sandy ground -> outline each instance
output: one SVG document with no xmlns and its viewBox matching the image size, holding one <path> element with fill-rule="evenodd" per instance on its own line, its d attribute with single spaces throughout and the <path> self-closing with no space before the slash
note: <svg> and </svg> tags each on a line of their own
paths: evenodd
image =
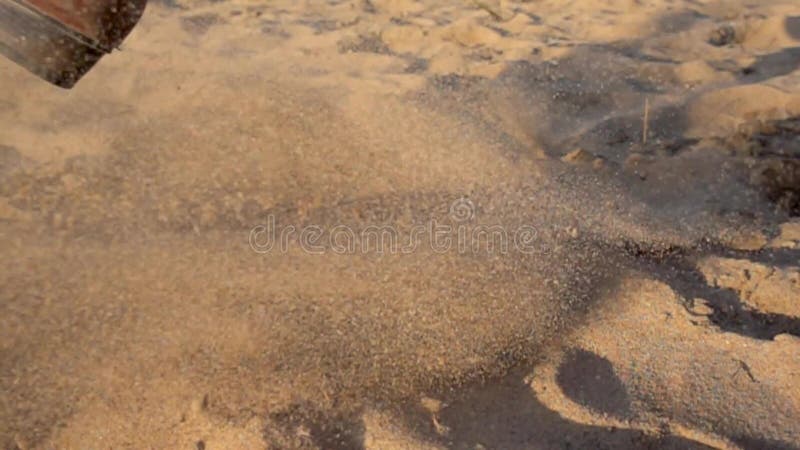
<svg viewBox="0 0 800 450">
<path fill-rule="evenodd" d="M 138 448 L 235 449 L 247 448 L 486 449 L 669 448 L 800 449 L 800 6 L 794 1 L 585 0 L 487 1 L 343 0 L 339 1 L 154 0 L 121 51 L 107 57 L 71 92 L 50 87 L 7 61 L 0 61 L 0 388 L 0 448 Z M 380 251 L 362 237 L 377 228 L 414 247 Z M 485 239 L 461 244 L 459 230 L 505 232 L 508 248 Z M 432 223 L 451 228 L 451 245 L 436 246 L 425 232 Z M 298 233 L 270 241 L 269 231 L 321 230 L 318 242 Z"/>
</svg>

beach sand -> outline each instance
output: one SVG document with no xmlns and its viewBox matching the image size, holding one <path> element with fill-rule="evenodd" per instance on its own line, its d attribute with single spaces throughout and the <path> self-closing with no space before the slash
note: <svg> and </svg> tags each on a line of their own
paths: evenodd
<svg viewBox="0 0 800 450">
<path fill-rule="evenodd" d="M 794 1 L 583 0 L 481 1 L 343 0 L 339 1 L 153 0 L 132 35 L 69 92 L 48 85 L 7 61 L 0 61 L 0 388 L 0 448 L 373 449 L 800 448 L 800 6 Z"/>
</svg>

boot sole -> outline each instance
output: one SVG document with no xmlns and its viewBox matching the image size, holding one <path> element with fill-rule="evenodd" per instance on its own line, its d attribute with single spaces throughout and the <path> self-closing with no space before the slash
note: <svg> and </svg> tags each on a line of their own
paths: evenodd
<svg viewBox="0 0 800 450">
<path fill-rule="evenodd" d="M 102 56 L 112 51 L 96 41 L 74 30 L 28 5 L 22 0 L 0 0 L 0 53 L 45 80 L 63 88 L 70 88 L 100 60 Z"/>
</svg>

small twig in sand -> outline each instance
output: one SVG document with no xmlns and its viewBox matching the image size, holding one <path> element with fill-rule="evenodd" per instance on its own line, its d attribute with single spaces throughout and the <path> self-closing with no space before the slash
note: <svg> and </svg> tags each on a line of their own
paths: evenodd
<svg viewBox="0 0 800 450">
<path fill-rule="evenodd" d="M 739 365 L 736 370 L 732 376 L 735 376 L 741 371 L 745 372 L 752 382 L 757 382 L 757 381 L 752 372 L 749 366 L 743 361 L 738 359 L 734 359 L 734 361 L 738 363 Z"/>
<path fill-rule="evenodd" d="M 649 128 L 649 98 L 645 97 L 644 113 L 643 122 L 643 129 L 642 140 L 643 144 L 647 144 Z"/>
<path fill-rule="evenodd" d="M 442 436 L 446 436 L 450 433 L 450 428 L 440 423 L 438 419 L 436 414 L 433 414 L 431 418 L 432 418 L 432 422 L 435 430 L 438 435 Z"/>
<path fill-rule="evenodd" d="M 502 12 L 502 6 L 500 2 L 495 6 L 489 4 L 489 2 L 482 0 L 472 0 L 472 3 L 476 5 L 477 7 L 486 11 L 496 20 L 500 21 L 504 20 Z"/>
</svg>

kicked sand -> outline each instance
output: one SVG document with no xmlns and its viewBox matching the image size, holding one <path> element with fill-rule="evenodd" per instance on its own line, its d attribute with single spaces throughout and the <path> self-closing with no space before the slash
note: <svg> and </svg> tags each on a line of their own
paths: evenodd
<svg viewBox="0 0 800 450">
<path fill-rule="evenodd" d="M 51 88 L 5 60 L 0 68 L 0 209 L 0 448 L 38 448 L 795 448 L 800 447 L 800 76 L 800 7 L 790 1 L 724 2 L 545 1 L 527 2 L 410 1 L 267 2 L 155 0 L 121 51 L 104 59 L 72 92 Z M 270 249 L 255 231 L 272 224 L 279 230 L 322 230 L 324 238 L 311 247 L 299 232 Z M 450 226 L 450 246 L 434 246 L 419 227 Z M 476 229 L 500 232 L 508 247 L 478 239 L 459 244 Z M 375 230 L 399 242 L 394 251 L 375 251 Z"/>
</svg>

